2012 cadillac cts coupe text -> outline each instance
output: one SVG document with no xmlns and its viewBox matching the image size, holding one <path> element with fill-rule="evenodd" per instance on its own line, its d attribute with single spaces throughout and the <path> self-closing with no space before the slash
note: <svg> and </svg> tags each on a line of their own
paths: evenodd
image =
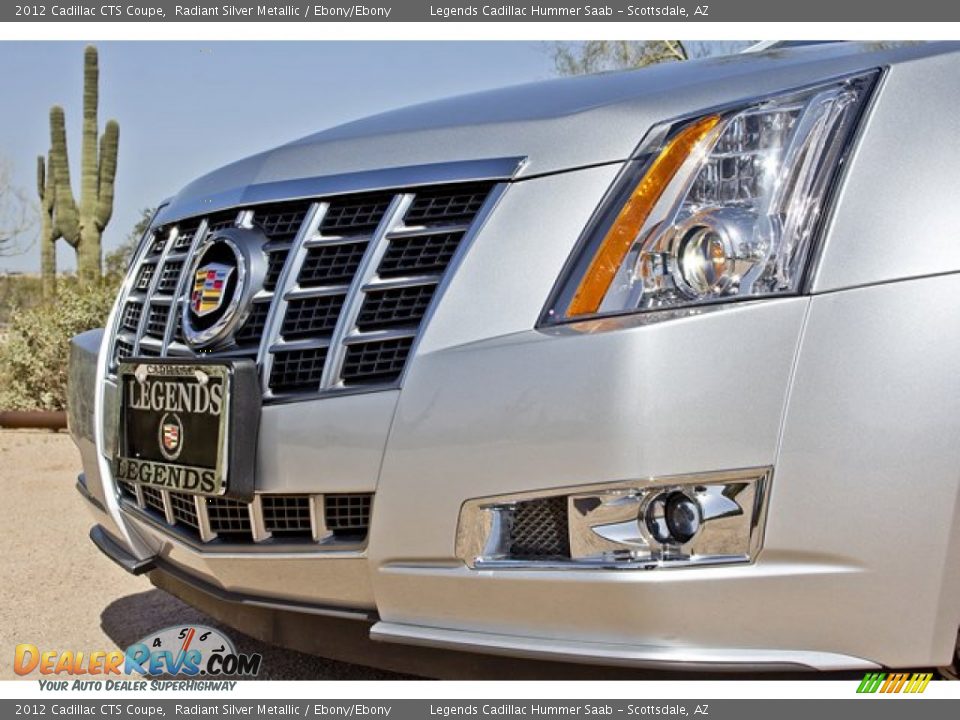
<svg viewBox="0 0 960 720">
<path fill-rule="evenodd" d="M 334 128 L 227 166 L 195 181 L 161 206 L 136 254 L 107 327 L 73 340 L 70 423 L 85 466 L 78 485 L 96 519 L 91 539 L 119 564 L 250 633 L 292 646 L 338 644 L 297 628 L 318 616 L 362 634 L 370 649 L 412 646 L 639 667 L 864 669 L 954 664 L 960 613 L 960 86 L 960 44 L 832 44 L 789 47 L 616 74 L 556 80 L 406 108 Z"/>
</svg>

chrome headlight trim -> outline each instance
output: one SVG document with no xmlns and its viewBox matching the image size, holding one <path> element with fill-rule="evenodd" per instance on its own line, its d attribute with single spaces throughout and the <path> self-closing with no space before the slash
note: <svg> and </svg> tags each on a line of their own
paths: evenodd
<svg viewBox="0 0 960 720">
<path fill-rule="evenodd" d="M 662 122 L 648 132 L 599 205 L 568 260 L 540 316 L 539 328 L 625 315 L 669 313 L 694 308 L 806 293 L 849 156 L 856 144 L 883 73 L 878 68 L 737 101 Z M 804 159 L 794 135 L 808 138 L 817 119 L 809 108 L 822 109 L 821 146 L 813 160 L 825 160 L 806 173 L 816 189 L 815 202 L 793 202 L 792 216 L 762 213 L 750 227 L 743 228 L 744 203 L 697 199 L 693 191 L 701 188 L 704 169 L 728 141 L 733 122 L 741 118 L 794 112 L 794 117 L 778 156 L 776 171 L 770 171 L 765 197 L 776 194 L 791 196 L 786 190 Z M 682 279 L 679 261 L 696 217 L 715 219 L 734 234 L 719 239 L 715 248 L 725 250 L 721 266 L 731 274 L 699 293 Z M 608 277 L 600 298 L 584 303 L 582 291 L 598 267 L 604 268 Z M 638 192 L 655 184 L 647 212 L 634 213 L 633 225 L 624 219 L 631 205 L 636 209 Z M 786 255 L 778 241 L 786 234 L 789 242 L 795 242 L 798 219 L 806 223 L 797 253 Z M 613 234 L 618 234 L 622 254 L 606 252 Z M 791 262 L 790 276 L 785 279 L 784 261 Z M 740 240 L 736 248 L 731 248 L 731 237 Z"/>
</svg>

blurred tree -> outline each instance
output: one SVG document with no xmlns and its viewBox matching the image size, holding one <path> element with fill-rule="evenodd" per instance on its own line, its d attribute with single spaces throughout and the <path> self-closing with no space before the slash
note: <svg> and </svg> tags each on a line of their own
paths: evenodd
<svg viewBox="0 0 960 720">
<path fill-rule="evenodd" d="M 23 252 L 26 248 L 22 243 L 36 224 L 36 207 L 28 200 L 25 192 L 13 184 L 11 167 L 7 161 L 0 159 L 0 256 Z"/>
<path fill-rule="evenodd" d="M 131 259 L 142 237 L 149 227 L 153 216 L 155 212 L 155 208 L 142 208 L 141 217 L 127 235 L 121 245 L 106 254 L 104 264 L 105 276 L 112 280 L 121 280 L 125 274 Z"/>
<path fill-rule="evenodd" d="M 753 41 L 726 41 L 722 42 L 663 40 L 631 41 L 625 40 L 590 40 L 579 42 L 557 42 L 552 44 L 550 50 L 557 72 L 562 75 L 578 75 L 609 71 L 639 68 L 654 64 L 735 53 L 753 43 Z"/>
</svg>

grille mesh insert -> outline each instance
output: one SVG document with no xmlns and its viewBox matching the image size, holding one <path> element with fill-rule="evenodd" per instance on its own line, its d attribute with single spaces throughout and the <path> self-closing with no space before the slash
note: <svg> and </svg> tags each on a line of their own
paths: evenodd
<svg viewBox="0 0 960 720">
<path fill-rule="evenodd" d="M 466 185 L 460 187 L 431 189 L 418 193 L 405 216 L 406 222 L 411 225 L 431 225 L 464 222 L 470 221 L 481 208 L 489 192 L 489 186 Z"/>
<path fill-rule="evenodd" d="M 442 272 L 450 262 L 464 234 L 458 232 L 393 239 L 380 263 L 379 276 L 388 278 L 409 274 Z"/>
<path fill-rule="evenodd" d="M 149 287 L 152 278 L 156 268 L 155 263 L 144 263 L 141 267 L 134 285 L 135 289 L 139 291 L 146 291 Z"/>
<path fill-rule="evenodd" d="M 431 284 L 372 292 L 368 293 L 358 316 L 357 325 L 361 330 L 373 330 L 418 323 L 423 317 L 433 296 L 436 286 Z"/>
<path fill-rule="evenodd" d="M 351 235 L 372 233 L 380 223 L 393 197 L 392 193 L 383 195 L 354 197 L 333 201 L 330 206 L 320 225 L 321 233 L 327 235 Z"/>
<path fill-rule="evenodd" d="M 211 497 L 206 499 L 207 514 L 209 518 L 211 530 L 218 534 L 231 534 L 238 533 L 250 535 L 252 531 L 248 504 L 229 498 Z"/>
<path fill-rule="evenodd" d="M 350 346 L 346 352 L 342 374 L 345 383 L 390 382 L 398 378 L 403 369 L 405 362 L 413 343 L 413 338 L 400 338 L 380 341 L 374 341 Z"/>
<path fill-rule="evenodd" d="M 148 316 L 145 334 L 155 338 L 162 339 L 166 329 L 170 311 L 170 306 L 163 304 L 152 304 Z"/>
<path fill-rule="evenodd" d="M 298 350 L 279 352 L 275 354 L 270 380 L 270 389 L 279 392 L 308 392 L 317 389 L 321 379 L 327 352 L 326 348 Z"/>
<path fill-rule="evenodd" d="M 312 535 L 310 500 L 309 496 L 295 495 L 263 495 L 261 498 L 265 528 L 275 535 Z"/>
<path fill-rule="evenodd" d="M 289 253 L 289 249 L 279 249 L 268 253 L 268 267 L 264 282 L 264 290 L 272 292 L 276 290 L 277 284 L 281 275 Z"/>
<path fill-rule="evenodd" d="M 167 261 L 164 266 L 157 284 L 156 289 L 157 293 L 172 294 L 177 288 L 180 276 L 184 265 L 184 261 Z"/>
<path fill-rule="evenodd" d="M 566 496 L 548 498 L 521 502 L 515 504 L 511 534 L 510 555 L 516 559 L 553 557 L 558 558 L 569 558 L 570 553 Z"/>
<path fill-rule="evenodd" d="M 313 287 L 332 284 L 342 284 L 351 280 L 357 271 L 368 245 L 366 241 L 315 247 L 308 251 L 298 277 L 299 284 L 303 287 Z"/>
<path fill-rule="evenodd" d="M 131 332 L 137 332 L 143 308 L 141 303 L 137 302 L 128 302 L 125 308 L 121 322 L 122 328 Z"/>
<path fill-rule="evenodd" d="M 295 237 L 304 220 L 310 204 L 306 201 L 293 204 L 281 204 L 264 206 L 255 208 L 253 221 L 272 242 L 289 242 Z"/>
<path fill-rule="evenodd" d="M 152 487 L 143 486 L 142 491 L 145 503 L 149 507 L 163 514 L 164 512 L 164 505 L 161 490 Z"/>
<path fill-rule="evenodd" d="M 285 339 L 292 339 L 315 336 L 329 336 L 334 331 L 345 297 L 340 295 L 293 300 L 289 301 L 281 333 Z"/>
<path fill-rule="evenodd" d="M 258 302 L 253 305 L 250 314 L 240 330 L 236 333 L 236 340 L 239 345 L 257 344 L 260 342 L 265 328 L 270 306 L 269 302 Z"/>
<path fill-rule="evenodd" d="M 191 494 L 172 492 L 169 495 L 173 517 L 177 523 L 181 523 L 195 529 L 199 529 L 199 523 L 194 498 Z"/>
<path fill-rule="evenodd" d="M 324 496 L 324 506 L 325 522 L 328 529 L 336 534 L 353 534 L 366 533 L 369 529 L 372 500 L 372 494 L 335 494 Z"/>
<path fill-rule="evenodd" d="M 115 355 L 117 363 L 118 362 L 125 360 L 133 356 L 133 352 L 134 348 L 133 344 L 119 338 L 116 342 Z"/>
<path fill-rule="evenodd" d="M 190 247 L 194 237 L 199 227 L 199 221 L 194 221 L 188 224 L 181 224 L 178 229 L 178 234 L 173 246 L 174 252 L 181 252 L 186 251 Z"/>
</svg>

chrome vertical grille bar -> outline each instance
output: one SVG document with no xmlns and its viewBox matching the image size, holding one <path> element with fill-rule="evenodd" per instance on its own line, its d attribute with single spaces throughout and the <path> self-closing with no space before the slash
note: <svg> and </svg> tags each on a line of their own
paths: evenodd
<svg viewBox="0 0 960 720">
<path fill-rule="evenodd" d="M 176 521 L 173 512 L 173 506 L 169 491 L 165 490 L 161 490 L 161 494 L 163 505 L 165 519 L 168 525 L 174 525 Z"/>
<path fill-rule="evenodd" d="M 327 354 L 320 386 L 321 391 L 336 387 L 341 382 L 340 377 L 346 351 L 345 338 L 355 331 L 357 318 L 365 296 L 363 289 L 374 277 L 378 266 L 387 248 L 391 231 L 400 226 L 404 215 L 415 197 L 412 193 L 395 195 L 371 239 L 358 269 L 352 280 L 331 339 L 330 348 Z"/>
<path fill-rule="evenodd" d="M 207 506 L 206 498 L 195 494 L 194 500 L 198 523 L 198 531 L 202 542 L 209 542 L 216 538 L 217 534 L 213 531 L 210 522 Z"/>
<path fill-rule="evenodd" d="M 272 533 L 267 530 L 265 524 L 263 510 L 262 499 L 260 495 L 255 495 L 253 501 L 248 506 L 250 521 L 252 538 L 254 542 L 262 542 L 271 538 Z"/>
<path fill-rule="evenodd" d="M 326 525 L 324 495 L 315 495 L 310 498 L 310 518 L 312 539 L 316 542 L 322 542 L 333 536 Z"/>
<path fill-rule="evenodd" d="M 306 253 L 305 241 L 315 235 L 321 222 L 329 207 L 329 203 L 313 203 L 308 210 L 301 226 L 293 242 L 277 284 L 268 314 L 258 353 L 257 361 L 261 371 L 261 383 L 265 398 L 270 395 L 269 385 L 273 364 L 273 354 L 269 351 L 279 338 L 287 307 L 286 293 L 294 286 Z"/>
<path fill-rule="evenodd" d="M 140 349 L 141 339 L 145 333 L 150 312 L 151 303 L 162 274 L 162 269 L 171 250 L 176 241 L 179 226 L 174 226 L 168 232 L 165 240 L 163 249 L 157 261 L 147 289 L 144 293 L 144 298 L 142 310 L 133 344 L 133 355 L 138 356 Z"/>
<path fill-rule="evenodd" d="M 177 323 L 176 318 L 182 310 L 184 293 L 187 287 L 188 279 L 197 248 L 206 235 L 208 226 L 208 218 L 203 218 L 192 239 L 182 268 L 172 300 L 171 309 L 164 335 L 161 353 L 165 357 L 172 340 Z"/>
</svg>

